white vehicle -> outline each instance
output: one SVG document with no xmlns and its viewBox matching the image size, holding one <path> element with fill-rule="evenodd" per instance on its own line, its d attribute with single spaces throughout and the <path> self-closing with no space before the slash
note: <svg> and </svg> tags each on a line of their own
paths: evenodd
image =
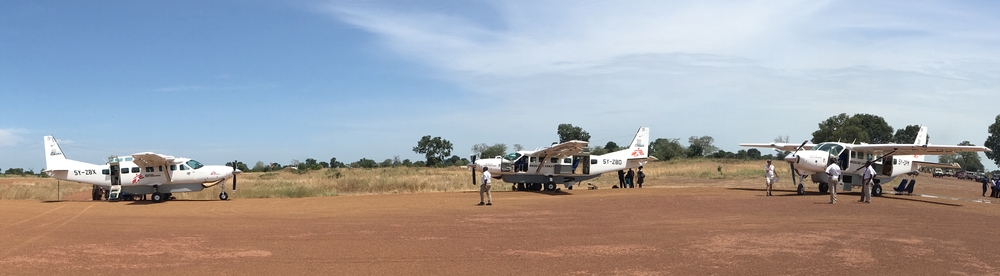
<svg viewBox="0 0 1000 276">
<path fill-rule="evenodd" d="M 44 142 L 47 174 L 57 179 L 95 185 L 94 201 L 99 199 L 98 189 L 108 191 L 112 200 L 118 194 L 144 195 L 150 194 L 153 201 L 160 202 L 170 198 L 172 193 L 195 192 L 217 185 L 229 178 L 233 177 L 233 190 L 236 191 L 236 175 L 242 172 L 234 167 L 214 165 L 204 165 L 193 159 L 181 158 L 148 152 L 136 153 L 126 157 L 110 157 L 108 163 L 102 165 L 67 159 L 53 136 L 44 136 Z M 221 190 L 219 196 L 220 200 L 228 200 L 224 185 L 219 185 Z"/>
<path fill-rule="evenodd" d="M 593 156 L 583 150 L 589 142 L 574 140 L 565 142 L 533 151 L 519 151 L 508 158 L 498 157 L 475 160 L 469 167 L 479 171 L 484 167 L 488 168 L 493 178 L 501 179 L 509 183 L 516 183 L 516 190 L 541 190 L 552 191 L 556 190 L 556 184 L 563 184 L 569 189 L 583 181 L 597 177 L 603 173 L 640 167 L 653 158 L 648 156 L 649 131 L 648 127 L 640 127 L 628 149 L 617 151 L 602 155 Z"/>
<path fill-rule="evenodd" d="M 827 192 L 831 182 L 825 171 L 826 167 L 832 162 L 833 158 L 837 158 L 843 173 L 840 183 L 834 183 L 842 186 L 842 190 L 850 191 L 853 186 L 862 186 L 863 182 L 861 169 L 870 161 L 877 174 L 872 190 L 872 194 L 878 196 L 882 194 L 881 183 L 889 183 L 897 176 L 917 171 L 920 166 L 953 167 L 953 164 L 944 164 L 924 161 L 924 155 L 932 155 L 949 154 L 959 152 L 977 152 L 990 151 L 987 147 L 974 146 L 931 145 L 927 143 L 927 126 L 921 126 L 914 144 L 853 144 L 837 142 L 827 142 L 816 144 L 809 144 L 805 141 L 800 145 L 781 143 L 743 143 L 739 146 L 748 147 L 771 148 L 794 151 L 783 159 L 791 165 L 793 181 L 796 174 L 801 175 L 796 192 L 800 195 L 804 193 L 803 178 L 811 175 L 812 182 L 819 183 L 819 190 L 822 194 Z"/>
</svg>

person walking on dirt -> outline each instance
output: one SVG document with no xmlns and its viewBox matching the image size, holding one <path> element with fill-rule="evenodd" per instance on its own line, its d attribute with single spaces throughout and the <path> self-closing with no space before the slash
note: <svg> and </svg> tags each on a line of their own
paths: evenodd
<svg viewBox="0 0 1000 276">
<path fill-rule="evenodd" d="M 618 170 L 618 175 L 619 183 L 618 187 L 621 188 L 625 188 L 625 172 L 622 170 Z"/>
<path fill-rule="evenodd" d="M 630 167 L 628 171 L 626 174 L 625 178 L 626 184 L 628 188 L 635 188 L 634 179 L 635 174 L 633 170 Z"/>
<path fill-rule="evenodd" d="M 641 165 L 638 169 L 637 176 L 637 183 L 639 188 L 642 188 L 642 186 L 644 182 L 645 175 L 643 171 L 642 172 L 643 167 Z"/>
<path fill-rule="evenodd" d="M 862 189 L 861 200 L 858 202 L 870 203 L 871 197 L 871 191 L 876 173 L 870 163 L 864 168 L 863 178 L 864 184 Z"/>
<path fill-rule="evenodd" d="M 776 179 L 775 168 L 772 164 L 772 162 L 769 158 L 765 167 L 766 192 L 766 196 L 772 196 L 772 187 Z"/>
<path fill-rule="evenodd" d="M 991 181 L 990 178 L 986 177 L 983 177 L 982 180 L 982 196 L 986 197 L 985 196 L 985 192 L 986 194 L 989 185 Z"/>
<path fill-rule="evenodd" d="M 480 188 L 480 192 L 479 192 L 481 200 L 478 205 L 488 205 L 492 205 L 491 200 L 492 202 L 491 191 L 491 175 L 487 167 L 482 167 L 482 183 Z M 487 200 L 485 204 L 484 203 L 484 193 Z"/>
<path fill-rule="evenodd" d="M 828 175 L 830 184 L 828 183 L 830 195 L 830 204 L 834 204 L 836 201 L 836 190 L 839 183 L 839 179 L 842 171 L 838 164 L 837 159 L 833 159 L 833 161 L 826 169 L 826 174 Z"/>
</svg>

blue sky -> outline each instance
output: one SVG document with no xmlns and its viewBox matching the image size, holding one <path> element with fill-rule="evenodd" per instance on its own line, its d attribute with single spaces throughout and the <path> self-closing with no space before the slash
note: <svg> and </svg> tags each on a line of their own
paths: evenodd
<svg viewBox="0 0 1000 276">
<path fill-rule="evenodd" d="M 283 163 L 310 158 L 351 162 L 364 157 L 378 161 L 395 156 L 421 160 L 411 149 L 423 135 L 441 136 L 455 144 L 454 155 L 468 156 L 474 143 L 522 144 L 529 149 L 556 141 L 556 125 L 569 122 L 590 132 L 593 144 L 628 143 L 638 126 L 649 126 L 654 139 L 711 135 L 722 150 L 737 151 L 739 142 L 768 142 L 783 134 L 796 141 L 808 140 L 820 121 L 840 113 L 881 115 L 894 129 L 914 124 L 928 125 L 933 144 L 956 144 L 967 139 L 980 146 L 1000 109 L 991 104 L 1000 100 L 1000 4 L 986 1 L 768 1 L 140 1 L 69 2 L 5 1 L 0 10 L 0 167 L 44 168 L 41 136 L 55 135 L 70 158 L 99 163 L 108 155 L 152 151 L 218 164 L 234 159 Z"/>
</svg>

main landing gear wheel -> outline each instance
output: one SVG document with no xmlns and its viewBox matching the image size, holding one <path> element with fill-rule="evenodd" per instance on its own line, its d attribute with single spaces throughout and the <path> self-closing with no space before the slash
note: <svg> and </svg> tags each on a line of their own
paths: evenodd
<svg viewBox="0 0 1000 276">
<path fill-rule="evenodd" d="M 163 200 L 163 196 L 161 193 L 155 192 L 157 193 L 153 193 L 151 196 L 152 201 L 157 202 L 162 202 Z"/>
<path fill-rule="evenodd" d="M 801 184 L 799 184 L 797 188 L 797 194 L 799 195 L 803 195 L 804 193 L 804 186 Z"/>
<path fill-rule="evenodd" d="M 872 195 L 875 196 L 882 196 L 882 188 L 880 184 L 874 184 L 872 190 Z"/>
<path fill-rule="evenodd" d="M 555 191 L 556 189 L 556 184 L 553 182 L 549 182 L 545 184 L 545 190 L 548 191 Z"/>
<path fill-rule="evenodd" d="M 219 194 L 219 199 L 224 201 L 228 200 L 229 197 L 227 193 L 225 192 L 223 192 Z"/>
<path fill-rule="evenodd" d="M 829 185 L 826 183 L 820 183 L 819 185 L 819 189 L 820 193 L 827 193 L 829 190 Z"/>
</svg>

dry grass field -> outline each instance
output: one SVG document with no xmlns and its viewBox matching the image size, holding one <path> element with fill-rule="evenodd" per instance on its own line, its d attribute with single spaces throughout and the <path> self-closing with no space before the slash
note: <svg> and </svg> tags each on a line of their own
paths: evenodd
<svg viewBox="0 0 1000 276">
<path fill-rule="evenodd" d="M 359 169 L 324 169 L 301 174 L 289 170 L 264 173 L 243 173 L 238 176 L 238 191 L 232 195 L 238 198 L 293 198 L 350 195 L 475 191 L 479 188 L 472 184 L 470 171 L 464 167 L 432 168 L 397 167 L 393 168 Z M 657 179 L 672 182 L 690 182 L 713 186 L 731 186 L 759 180 L 763 173 L 763 161 L 699 159 L 686 159 L 671 161 L 649 163 L 644 169 L 648 179 Z M 0 178 L 0 199 L 23 199 L 56 200 L 57 181 L 51 178 L 29 177 Z M 178 199 L 216 199 L 219 190 L 213 187 L 200 192 L 174 194 Z M 63 181 L 59 183 L 62 196 L 91 190 L 91 186 Z M 581 184 L 592 183 L 604 189 L 617 184 L 617 175 L 611 172 Z M 496 183 L 492 188 L 498 191 L 509 190 L 512 186 Z M 777 169 L 782 176 L 788 175 L 789 168 L 778 165 Z M 231 182 L 227 182 L 227 189 L 231 188 Z"/>
</svg>

